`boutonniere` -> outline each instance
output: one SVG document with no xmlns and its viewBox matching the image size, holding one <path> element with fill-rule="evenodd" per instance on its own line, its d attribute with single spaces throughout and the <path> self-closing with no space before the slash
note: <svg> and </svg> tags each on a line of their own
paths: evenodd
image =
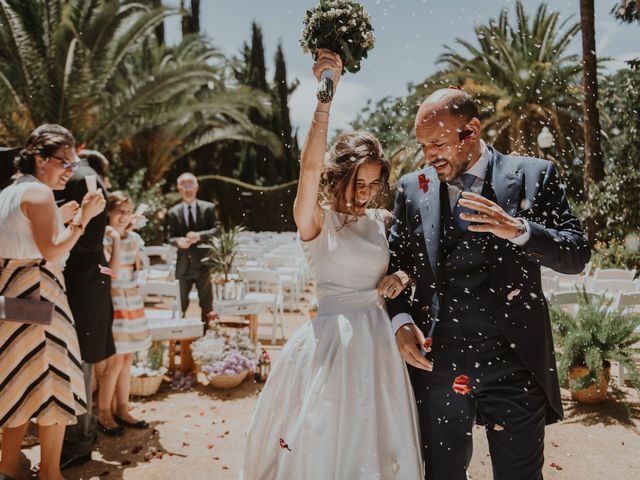
<svg viewBox="0 0 640 480">
<path fill-rule="evenodd" d="M 419 180 L 419 186 L 421 190 L 425 193 L 427 193 L 429 189 L 429 181 L 430 181 L 426 176 L 425 174 L 420 174 L 418 178 Z"/>
</svg>

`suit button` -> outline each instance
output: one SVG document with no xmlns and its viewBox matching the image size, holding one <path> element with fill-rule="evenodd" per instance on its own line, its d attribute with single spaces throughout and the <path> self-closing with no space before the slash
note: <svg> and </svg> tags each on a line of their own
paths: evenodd
<svg viewBox="0 0 640 480">
<path fill-rule="evenodd" d="M 453 266 L 452 262 L 448 261 L 447 261 L 445 265 L 447 268 L 451 268 Z"/>
</svg>

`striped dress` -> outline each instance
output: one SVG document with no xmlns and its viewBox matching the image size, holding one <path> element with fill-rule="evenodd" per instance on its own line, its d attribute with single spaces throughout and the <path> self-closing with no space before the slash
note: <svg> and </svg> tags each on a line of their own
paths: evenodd
<svg viewBox="0 0 640 480">
<path fill-rule="evenodd" d="M 145 316 L 143 300 L 134 278 L 136 259 L 144 243 L 141 237 L 136 232 L 129 232 L 126 237 L 120 240 L 120 267 L 117 279 L 112 280 L 112 298 L 114 309 L 114 319 L 112 329 L 116 351 L 118 354 L 131 353 L 148 349 L 151 344 L 151 334 L 148 322 Z M 105 248 L 109 253 L 111 249 L 111 241 L 110 237 L 105 237 Z"/>
<path fill-rule="evenodd" d="M 55 304 L 51 325 L 30 325 L 0 319 L 0 428 L 17 427 L 35 418 L 39 425 L 66 425 L 76 423 L 76 416 L 86 412 L 85 391 L 79 347 L 73 320 L 66 297 L 63 277 L 60 266 L 43 261 L 33 239 L 29 221 L 20 210 L 21 197 L 34 178 L 27 176 L 0 192 L 0 284 L 0 295 L 7 297 L 45 300 Z"/>
</svg>

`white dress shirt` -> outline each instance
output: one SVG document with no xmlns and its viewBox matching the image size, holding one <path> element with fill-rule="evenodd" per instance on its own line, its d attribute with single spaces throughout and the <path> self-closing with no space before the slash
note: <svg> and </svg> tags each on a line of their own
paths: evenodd
<svg viewBox="0 0 640 480">
<path fill-rule="evenodd" d="M 482 152 L 480 158 L 464 173 L 473 174 L 476 178 L 470 189 L 474 193 L 480 194 L 483 188 L 489 164 L 490 153 L 484 141 L 481 141 Z M 401 313 L 394 316 L 392 320 L 392 328 L 394 333 L 402 326 L 408 323 L 414 323 L 412 317 L 406 313 Z M 462 191 L 458 186 L 451 184 L 447 184 L 449 203 L 452 212 L 460 196 Z M 528 241 L 530 237 L 530 226 L 526 220 L 520 218 L 525 228 L 525 232 L 521 235 L 509 240 L 519 246 L 525 245 Z"/>
</svg>

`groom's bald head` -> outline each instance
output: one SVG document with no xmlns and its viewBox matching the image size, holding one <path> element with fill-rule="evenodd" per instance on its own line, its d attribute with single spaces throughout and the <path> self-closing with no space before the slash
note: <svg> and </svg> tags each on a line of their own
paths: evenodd
<svg viewBox="0 0 640 480">
<path fill-rule="evenodd" d="M 466 123 L 475 118 L 479 118 L 478 108 L 473 98 L 467 93 L 462 90 L 450 87 L 437 90 L 428 96 L 420 106 L 415 121 L 415 127 L 422 125 L 431 118 L 438 116 L 448 115 L 459 122 Z"/>
</svg>

